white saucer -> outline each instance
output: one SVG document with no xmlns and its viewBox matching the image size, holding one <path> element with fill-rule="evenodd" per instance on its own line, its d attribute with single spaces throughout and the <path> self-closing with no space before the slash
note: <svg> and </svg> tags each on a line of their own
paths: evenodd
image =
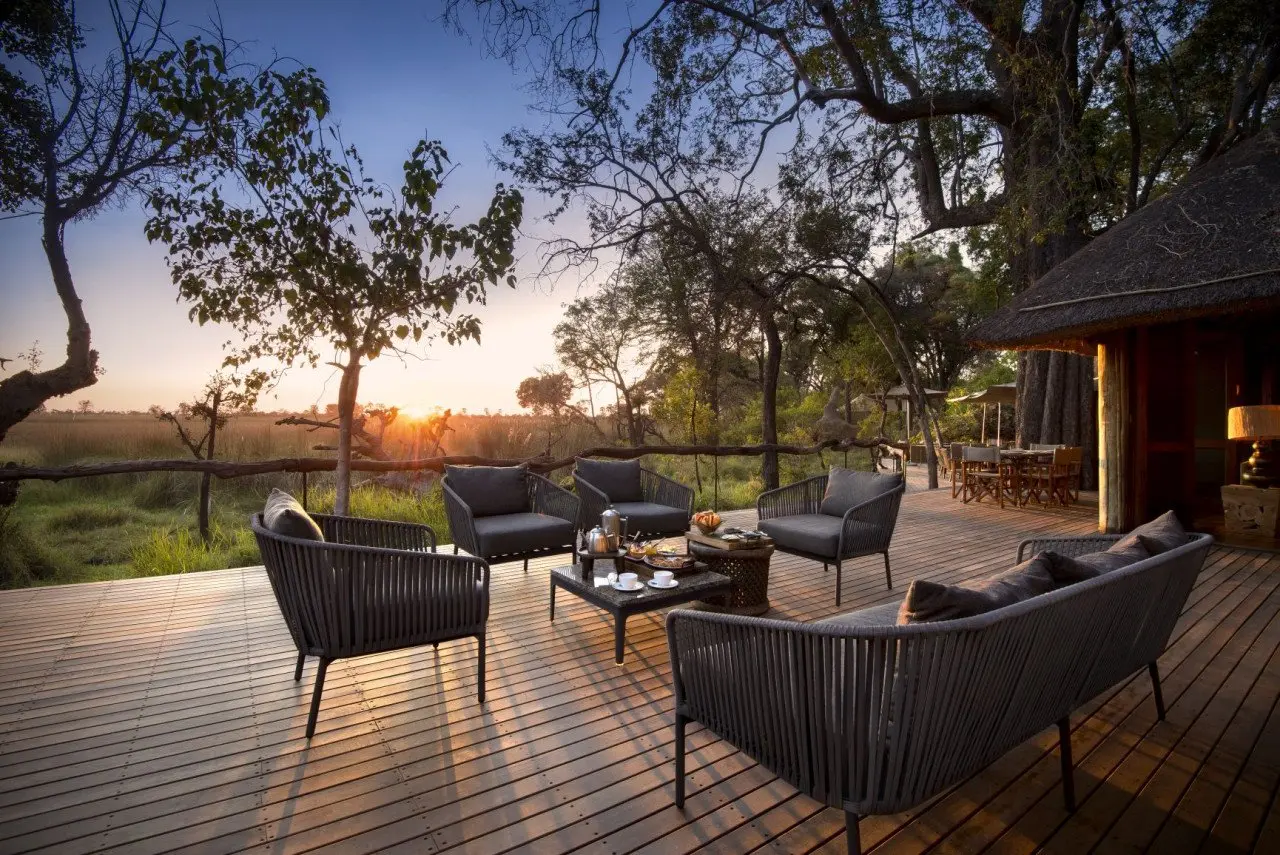
<svg viewBox="0 0 1280 855">
<path fill-rule="evenodd" d="M 622 592 L 638 592 L 644 589 L 644 585 L 638 583 L 633 587 L 624 587 L 615 581 L 610 583 L 611 587 L 616 590 Z"/>
<path fill-rule="evenodd" d="M 654 580 L 651 579 L 646 582 L 651 587 L 658 589 L 668 589 L 677 587 L 679 583 L 679 579 L 672 579 L 669 585 L 658 585 Z"/>
</svg>

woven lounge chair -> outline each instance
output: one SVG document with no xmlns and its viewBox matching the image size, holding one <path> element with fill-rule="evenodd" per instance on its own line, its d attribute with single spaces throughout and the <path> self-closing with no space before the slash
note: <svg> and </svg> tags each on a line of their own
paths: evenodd
<svg viewBox="0 0 1280 855">
<path fill-rule="evenodd" d="M 842 592 L 842 563 L 849 559 L 876 554 L 883 554 L 887 586 L 893 588 L 888 551 L 905 487 L 902 475 L 881 475 L 832 467 L 832 472 L 761 494 L 757 499 L 758 527 L 773 539 L 777 550 L 822 562 L 824 573 L 832 563 L 836 569 L 836 604 L 840 605 Z M 828 490 L 833 477 L 842 483 L 839 490 Z"/>
<path fill-rule="evenodd" d="M 1061 743 L 1064 795 L 1068 810 L 1074 809 L 1069 715 L 1096 695 L 1145 668 L 1152 677 L 1157 716 L 1165 718 L 1156 660 L 1163 651 L 1213 540 L 1207 535 L 1192 534 L 1182 546 L 1115 571 L 974 617 L 896 626 L 897 602 L 810 624 L 676 609 L 666 617 L 675 701 L 675 804 L 683 807 L 685 792 L 685 726 L 698 721 L 803 793 L 845 812 L 849 853 L 860 853 L 859 817 L 910 810 L 978 772 L 1011 749 L 1056 722 Z M 1108 548 L 1118 535 L 1024 542 L 1032 555 L 1046 549 L 1073 556 Z"/>
<path fill-rule="evenodd" d="M 612 508 L 627 520 L 627 535 L 651 537 L 670 537 L 683 535 L 689 530 L 695 491 L 688 487 L 640 466 L 638 461 L 607 461 L 578 458 L 574 473 L 575 488 L 582 501 L 581 527 L 587 529 L 594 526 L 606 509 Z"/>
<path fill-rule="evenodd" d="M 446 511 L 454 541 L 454 553 L 460 548 L 491 563 L 521 560 L 527 573 L 529 558 L 572 552 L 579 513 L 579 498 L 547 479 L 519 467 L 447 466 L 442 483 Z"/>
<path fill-rule="evenodd" d="M 489 608 L 489 567 L 482 559 L 437 554 L 435 532 L 425 525 L 313 514 L 325 540 L 292 537 L 269 530 L 258 513 L 250 521 L 278 606 L 299 653 L 293 679 L 299 682 L 307 655 L 319 658 L 306 732 L 308 740 L 314 735 L 327 668 L 334 660 L 466 638 L 477 639 L 477 693 L 480 704 L 485 698 L 485 630 Z"/>
</svg>

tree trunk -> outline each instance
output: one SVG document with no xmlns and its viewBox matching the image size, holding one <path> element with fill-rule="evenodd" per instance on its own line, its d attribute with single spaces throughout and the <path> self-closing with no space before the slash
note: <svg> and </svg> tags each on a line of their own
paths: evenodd
<svg viewBox="0 0 1280 855">
<path fill-rule="evenodd" d="M 690 438 L 691 444 L 697 445 L 697 430 L 696 426 L 697 410 L 697 402 L 696 383 L 691 397 Z M 698 493 L 702 492 L 703 486 L 700 471 L 698 456 L 693 456 L 695 480 L 697 485 Z"/>
<path fill-rule="evenodd" d="M 352 429 L 356 399 L 358 391 L 360 368 L 359 356 L 353 347 L 347 365 L 343 371 L 339 389 L 339 429 L 337 466 L 335 472 L 335 499 L 334 514 L 341 516 L 350 515 Z"/>
<path fill-rule="evenodd" d="M 777 422 L 777 393 L 782 355 L 782 341 L 775 317 L 767 310 L 761 313 L 763 331 L 766 339 L 766 350 L 762 373 L 762 443 L 775 445 L 778 441 Z M 776 450 L 763 454 L 762 469 L 762 479 L 765 490 L 776 489 L 780 483 L 779 460 Z"/>
<path fill-rule="evenodd" d="M 1074 82 L 1064 66 L 1053 65 L 1053 72 L 1060 77 L 1057 86 L 1046 86 L 1043 77 L 1035 74 L 1020 84 L 1030 101 L 1048 101 L 1043 110 L 1025 110 L 1028 118 L 1008 130 L 1005 159 L 1007 187 L 1016 188 L 1015 199 L 1021 206 L 1022 231 L 1009 236 L 1016 248 L 1009 259 L 1016 290 L 1024 290 L 1087 243 L 1085 210 L 1089 188 L 1083 186 L 1077 173 L 1063 166 L 1084 155 L 1079 136 L 1080 117 L 1070 92 Z M 1063 352 L 1036 351 L 1019 353 L 1016 441 L 1024 447 L 1032 443 L 1064 444 L 1082 447 L 1082 488 L 1093 489 L 1097 479 L 1096 408 L 1093 359 Z"/>
<path fill-rule="evenodd" d="M 888 302 L 877 287 L 868 286 L 893 332 L 892 339 L 882 331 L 861 299 L 855 296 L 868 324 L 895 366 L 911 400 L 911 407 L 919 417 L 922 430 L 922 437 L 925 447 L 928 476 L 928 489 L 935 489 L 939 487 L 937 448 L 942 441 L 922 384 L 910 351 L 906 345 L 899 325 Z M 905 427 L 907 449 L 904 459 L 904 475 L 906 462 L 910 460 L 910 443 L 911 425 L 908 421 Z"/>
<path fill-rule="evenodd" d="M 56 290 L 68 322 L 66 360 L 61 366 L 45 371 L 22 370 L 0 382 L 0 443 L 4 440 L 8 429 L 23 420 L 51 398 L 65 395 L 92 385 L 96 382 L 98 353 L 91 348 L 90 328 L 84 314 L 81 301 L 76 293 L 63 241 L 63 223 L 56 214 L 46 210 L 42 241 Z"/>
<path fill-rule="evenodd" d="M 210 537 L 211 473 L 206 472 L 202 475 L 200 487 L 198 509 L 198 530 L 203 543 L 208 544 Z M 206 460 L 213 460 L 215 455 L 219 412 L 221 401 L 221 389 L 215 386 L 211 403 L 211 412 L 208 439 L 206 451 Z"/>
</svg>

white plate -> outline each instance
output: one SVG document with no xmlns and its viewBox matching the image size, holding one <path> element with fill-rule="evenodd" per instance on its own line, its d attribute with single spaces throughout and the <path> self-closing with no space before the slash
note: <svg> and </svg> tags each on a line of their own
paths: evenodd
<svg viewBox="0 0 1280 855">
<path fill-rule="evenodd" d="M 624 587 L 615 581 L 610 583 L 611 587 L 621 592 L 638 592 L 643 590 L 644 585 L 639 583 L 633 587 Z"/>
<path fill-rule="evenodd" d="M 672 579 L 669 585 L 660 585 L 655 582 L 656 581 L 651 579 L 646 582 L 651 587 L 657 589 L 670 589 L 678 586 L 680 580 L 676 579 Z"/>
</svg>

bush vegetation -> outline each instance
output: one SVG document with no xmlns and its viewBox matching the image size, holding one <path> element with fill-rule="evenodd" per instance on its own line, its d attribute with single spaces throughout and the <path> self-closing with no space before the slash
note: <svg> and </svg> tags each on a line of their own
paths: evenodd
<svg viewBox="0 0 1280 855">
<path fill-rule="evenodd" d="M 197 474 L 163 472 L 24 483 L 15 506 L 0 511 L 0 587 L 87 582 L 259 564 L 258 552 L 248 527 L 248 516 L 260 509 L 270 488 L 279 487 L 302 497 L 302 476 L 282 473 L 213 481 L 212 536 L 206 544 L 196 534 Z M 185 457 L 183 449 L 169 427 L 146 413 L 38 414 L 15 427 L 0 450 L 0 460 L 54 466 L 117 460 Z M 465 415 L 453 415 L 444 444 L 445 453 L 519 459 L 550 451 L 558 457 L 586 447 L 611 444 L 608 434 L 583 423 L 549 426 L 544 418 L 521 415 Z M 752 507 L 762 488 L 759 459 L 651 456 L 643 464 L 696 489 L 695 508 L 730 509 Z M 440 490 L 433 478 L 377 478 L 362 474 L 352 497 L 353 515 L 431 524 L 443 544 L 451 541 Z M 244 461 L 316 454 L 312 446 L 332 439 L 300 427 L 275 425 L 278 415 L 254 414 L 232 418 L 225 432 L 220 458 Z M 869 469 L 869 452 L 781 458 L 782 482 L 787 483 L 822 472 L 832 463 Z M 808 430 L 823 404 L 811 396 L 786 402 L 783 442 L 811 444 Z M 397 458 L 425 454 L 413 420 L 404 419 L 389 426 L 385 446 Z M 333 476 L 325 472 L 308 477 L 308 508 L 324 512 L 334 507 Z M 724 443 L 751 443 L 759 425 L 746 419 L 724 433 Z M 571 487 L 570 471 L 553 472 L 553 478 Z"/>
</svg>

